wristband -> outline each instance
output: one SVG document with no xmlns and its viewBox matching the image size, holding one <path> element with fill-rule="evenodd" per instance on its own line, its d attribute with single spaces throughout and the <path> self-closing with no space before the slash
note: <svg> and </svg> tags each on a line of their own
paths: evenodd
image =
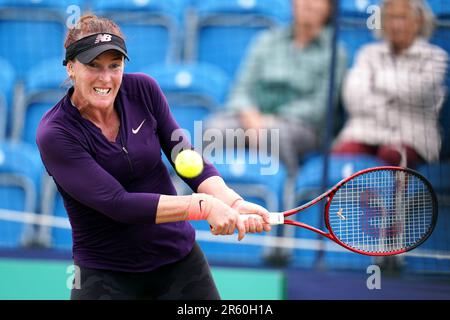
<svg viewBox="0 0 450 320">
<path fill-rule="evenodd" d="M 211 210 L 211 199 L 212 197 L 206 194 L 195 193 L 191 195 L 190 203 L 187 209 L 187 220 L 204 220 L 208 217 Z"/>
</svg>

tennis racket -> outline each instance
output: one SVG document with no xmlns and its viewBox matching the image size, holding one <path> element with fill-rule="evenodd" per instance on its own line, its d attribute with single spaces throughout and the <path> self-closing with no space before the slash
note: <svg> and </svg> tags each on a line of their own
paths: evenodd
<svg viewBox="0 0 450 320">
<path fill-rule="evenodd" d="M 332 188 L 315 199 L 296 208 L 282 212 L 270 213 L 270 224 L 274 225 L 281 224 L 292 225 L 308 229 L 321 235 L 354 252 L 372 256 L 386 256 L 399 254 L 412 250 L 421 244 L 431 235 L 437 220 L 437 200 L 431 184 L 421 175 L 413 170 L 401 167 L 385 166 L 366 169 L 355 173 L 337 184 Z M 327 198 L 324 213 L 325 225 L 328 231 L 324 231 L 298 221 L 285 219 L 318 203 Z M 241 215 L 242 219 L 247 219 L 251 216 L 257 219 L 262 219 L 258 214 Z"/>
</svg>

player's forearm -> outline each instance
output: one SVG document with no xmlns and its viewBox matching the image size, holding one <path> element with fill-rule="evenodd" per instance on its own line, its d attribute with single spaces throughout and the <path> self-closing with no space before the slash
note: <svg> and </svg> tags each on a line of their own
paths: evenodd
<svg viewBox="0 0 450 320">
<path fill-rule="evenodd" d="M 188 208 L 191 200 L 191 196 L 175 196 L 161 195 L 158 204 L 155 222 L 158 224 L 161 223 L 173 222 L 186 220 L 188 216 Z"/>
<path fill-rule="evenodd" d="M 239 231 L 239 240 L 242 239 L 245 233 L 244 224 L 238 218 L 238 212 L 234 210 L 220 200 L 210 195 L 202 193 L 195 193 L 189 196 L 171 196 L 161 195 L 157 210 L 155 222 L 158 224 L 163 223 L 187 220 L 207 220 L 212 227 L 213 234 L 232 234 L 236 227 Z"/>
<path fill-rule="evenodd" d="M 227 204 L 227 205 L 232 206 L 239 200 L 243 198 L 233 190 L 228 187 L 222 177 L 218 176 L 212 176 L 201 183 L 198 188 L 198 193 L 205 193 L 211 195 Z"/>
<path fill-rule="evenodd" d="M 159 199 L 156 215 L 155 223 L 159 224 L 160 223 L 172 222 L 188 220 L 188 210 L 191 203 L 192 196 L 177 196 L 161 195 Z M 234 205 L 239 200 L 243 198 L 227 186 L 223 179 L 219 176 L 213 176 L 204 180 L 199 186 L 197 190 L 198 194 L 205 194 L 210 195 L 222 201 L 229 206 Z"/>
</svg>

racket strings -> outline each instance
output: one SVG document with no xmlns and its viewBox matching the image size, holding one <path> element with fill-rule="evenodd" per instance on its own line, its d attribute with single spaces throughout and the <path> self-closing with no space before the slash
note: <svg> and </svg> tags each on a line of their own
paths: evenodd
<svg viewBox="0 0 450 320">
<path fill-rule="evenodd" d="M 331 201 L 329 209 L 329 225 L 334 235 L 344 244 L 355 249 L 369 253 L 387 253 L 407 250 L 415 246 L 430 233 L 433 223 L 433 201 L 432 194 L 427 185 L 418 177 L 408 172 L 389 170 L 380 170 L 366 173 L 356 177 L 345 184 L 337 190 Z"/>
</svg>

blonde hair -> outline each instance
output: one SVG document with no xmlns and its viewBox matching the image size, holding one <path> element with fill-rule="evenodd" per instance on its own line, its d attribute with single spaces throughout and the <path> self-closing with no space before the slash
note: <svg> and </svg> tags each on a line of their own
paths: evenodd
<svg viewBox="0 0 450 320">
<path fill-rule="evenodd" d="M 429 6 L 426 0 L 407 0 L 410 5 L 417 13 L 417 14 L 421 16 L 423 22 L 420 30 L 419 31 L 418 36 L 419 36 L 425 39 L 429 39 L 432 35 L 434 30 L 435 24 L 435 16 L 433 12 Z M 383 18 L 385 13 L 386 7 L 389 3 L 397 0 L 383 0 L 381 6 L 381 20 L 383 24 L 384 19 Z M 383 25 L 382 24 L 381 30 L 376 30 L 375 33 L 376 37 L 380 38 L 384 38 Z"/>
</svg>

